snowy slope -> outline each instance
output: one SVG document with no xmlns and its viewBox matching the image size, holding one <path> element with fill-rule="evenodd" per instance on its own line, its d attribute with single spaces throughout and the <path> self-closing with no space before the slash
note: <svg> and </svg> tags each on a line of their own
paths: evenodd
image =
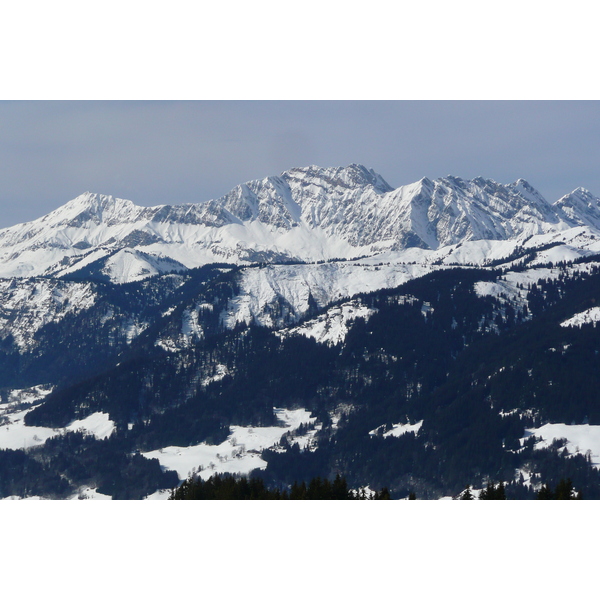
<svg viewBox="0 0 600 600">
<path fill-rule="evenodd" d="M 358 318 L 368 319 L 375 311 L 357 301 L 352 301 L 336 306 L 332 307 L 324 313 L 315 318 L 308 321 L 299 326 L 279 331 L 278 335 L 283 338 L 295 335 L 301 335 L 314 339 L 318 342 L 330 345 L 336 345 L 344 341 L 348 332 L 352 321 Z"/>
<path fill-rule="evenodd" d="M 495 282 L 485 281 L 477 282 L 474 286 L 475 292 L 481 296 L 494 296 L 516 308 L 521 308 L 527 305 L 527 296 L 531 285 L 536 284 L 541 280 L 555 280 L 562 276 L 571 277 L 578 273 L 588 273 L 600 264 L 596 262 L 589 262 L 560 267 L 545 267 L 533 268 L 521 271 L 508 271 Z M 579 326 L 584 322 L 591 322 L 595 317 L 597 308 L 581 313 L 562 323 L 561 326 Z"/>
<path fill-rule="evenodd" d="M 416 264 L 392 263 L 381 265 L 365 259 L 357 261 L 328 263 L 316 265 L 272 265 L 262 269 L 255 268 L 243 270 L 240 282 L 241 293 L 230 301 L 222 316 L 223 321 L 229 328 L 240 322 L 248 323 L 253 322 L 266 326 L 279 328 L 299 320 L 308 312 L 312 302 L 321 309 L 334 302 L 362 293 L 396 287 L 409 280 L 427 274 L 435 267 Z"/>
<path fill-rule="evenodd" d="M 91 283 L 77 283 L 46 279 L 34 279 L 18 280 L 0 279 L 0 339 L 4 339 L 11 335 L 14 344 L 22 351 L 32 348 L 35 343 L 33 336 L 35 332 L 48 323 L 61 320 L 67 313 L 78 313 L 92 306 L 97 298 Z"/>
<path fill-rule="evenodd" d="M 585 324 L 592 323 L 596 324 L 600 319 L 600 307 L 593 307 L 591 308 L 576 314 L 572 317 L 564 321 L 560 325 L 563 327 L 580 327 Z"/>
<path fill-rule="evenodd" d="M 562 214 L 566 215 L 570 223 L 577 225 L 587 225 L 596 229 L 600 228 L 600 204 L 598 198 L 594 197 L 588 190 L 580 187 L 559 199 L 555 204 L 555 207 L 561 210 Z"/>
</svg>

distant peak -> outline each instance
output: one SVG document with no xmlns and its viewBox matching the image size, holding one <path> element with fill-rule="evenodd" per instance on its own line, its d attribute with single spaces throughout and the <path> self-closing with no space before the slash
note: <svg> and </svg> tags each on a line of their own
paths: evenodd
<svg viewBox="0 0 600 600">
<path fill-rule="evenodd" d="M 522 178 L 519 178 L 513 185 L 516 187 L 522 187 L 526 189 L 533 189 L 533 186 L 530 185 L 528 181 Z"/>
<path fill-rule="evenodd" d="M 449 174 L 442 178 L 442 179 L 455 183 L 457 183 L 462 184 L 466 182 L 463 178 Z"/>
<path fill-rule="evenodd" d="M 71 199 L 70 203 L 80 203 L 89 202 L 95 200 L 98 196 L 98 194 L 90 191 L 86 191 L 76 197 L 72 200 Z"/>
<path fill-rule="evenodd" d="M 549 204 L 539 191 L 532 186 L 529 182 L 522 178 L 519 178 L 518 180 L 508 186 L 510 188 L 521 196 L 527 200 L 531 202 L 541 202 L 544 204 Z"/>
<path fill-rule="evenodd" d="M 562 204 L 567 203 L 576 199 L 585 199 L 586 201 L 593 200 L 598 200 L 590 191 L 582 187 L 578 187 L 571 192 L 561 197 L 555 204 Z"/>
<path fill-rule="evenodd" d="M 315 165 L 310 165 L 303 167 L 295 167 L 284 172 L 283 174 L 292 173 L 303 173 L 312 176 L 321 176 L 324 174 L 334 174 L 339 175 L 344 173 L 361 175 L 364 177 L 370 177 L 378 175 L 371 169 L 369 169 L 363 165 L 355 163 L 353 163 L 344 167 L 340 166 L 336 167 L 322 167 Z"/>
<path fill-rule="evenodd" d="M 113 196 L 96 193 L 90 191 L 86 191 L 75 198 L 66 204 L 71 205 L 80 204 L 90 205 L 114 202 L 116 200 Z"/>
<path fill-rule="evenodd" d="M 371 186 L 383 193 L 390 191 L 393 189 L 381 176 L 373 170 L 361 164 L 353 163 L 344 167 L 320 167 L 313 165 L 305 167 L 299 167 L 291 169 L 282 173 L 281 177 L 285 179 L 293 179 L 303 181 L 307 181 L 312 179 L 321 181 L 333 185 L 347 188 L 359 186 Z"/>
<path fill-rule="evenodd" d="M 578 187 L 574 190 L 573 190 L 572 194 L 585 195 L 592 195 L 590 191 L 583 187 Z"/>
<path fill-rule="evenodd" d="M 455 176 L 451 175 L 447 175 L 444 177 L 440 177 L 437 181 L 448 186 L 452 188 L 457 188 L 457 187 L 461 188 L 465 187 L 465 180 Z"/>
<path fill-rule="evenodd" d="M 133 217 L 139 210 L 131 201 L 117 198 L 113 196 L 86 191 L 56 210 L 42 218 L 46 221 L 54 221 L 58 224 L 69 224 L 77 226 L 86 221 L 96 222 L 113 222 L 120 219 Z"/>
</svg>

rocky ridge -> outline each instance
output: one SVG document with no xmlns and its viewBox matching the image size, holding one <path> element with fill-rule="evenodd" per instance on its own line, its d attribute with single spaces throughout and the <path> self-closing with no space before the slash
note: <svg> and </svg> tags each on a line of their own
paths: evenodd
<svg viewBox="0 0 600 600">
<path fill-rule="evenodd" d="M 195 204 L 140 207 L 127 200 L 87 192 L 40 219 L 0 230 L 0 277 L 66 276 L 94 264 L 96 271 L 118 281 L 131 281 L 160 273 L 196 267 L 213 262 L 243 264 L 299 261 L 308 262 L 376 255 L 385 251 L 401 252 L 411 249 L 439 251 L 449 246 L 484 240 L 524 243 L 533 236 L 558 235 L 577 226 L 600 231 L 600 200 L 581 187 L 552 204 L 523 179 L 507 185 L 482 178 L 466 180 L 450 176 L 434 180 L 426 179 L 394 189 L 375 171 L 355 164 L 341 168 L 308 167 L 292 169 L 277 176 L 240 184 L 224 197 Z"/>
</svg>

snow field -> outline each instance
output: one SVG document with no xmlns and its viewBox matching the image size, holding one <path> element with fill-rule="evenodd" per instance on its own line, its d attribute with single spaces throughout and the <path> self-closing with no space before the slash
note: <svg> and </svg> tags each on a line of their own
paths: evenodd
<svg viewBox="0 0 600 600">
<path fill-rule="evenodd" d="M 277 335 L 283 338 L 293 335 L 302 335 L 311 338 L 320 343 L 326 343 L 329 345 L 335 345 L 344 341 L 349 330 L 349 323 L 358 318 L 363 318 L 366 320 L 377 311 L 370 309 L 357 301 L 354 301 L 330 308 L 325 314 L 306 322 L 299 326 L 277 332 Z"/>
<path fill-rule="evenodd" d="M 383 438 L 390 437 L 400 437 L 406 433 L 411 432 L 418 433 L 424 421 L 422 420 L 414 424 L 405 424 L 401 423 L 393 424 L 391 429 L 383 433 Z M 369 432 L 370 436 L 375 436 L 379 434 L 379 432 L 385 430 L 386 425 L 382 425 Z"/>
<path fill-rule="evenodd" d="M 102 272 L 109 276 L 111 281 L 118 284 L 141 280 L 161 273 L 184 270 L 185 267 L 167 260 L 159 254 L 149 256 L 128 248 L 125 248 L 108 258 Z"/>
<path fill-rule="evenodd" d="M 315 265 L 275 265 L 261 269 L 253 268 L 244 270 L 240 283 L 242 291 L 239 295 L 231 300 L 228 307 L 222 316 L 227 327 L 232 328 L 239 322 L 249 323 L 253 321 L 261 325 L 276 328 L 285 326 L 284 318 L 272 315 L 268 308 L 283 301 L 291 310 L 292 319 L 297 321 L 309 310 L 309 296 L 322 308 L 344 298 L 349 298 L 360 293 L 366 293 L 385 288 L 394 288 L 410 280 L 431 272 L 434 267 L 399 263 L 381 265 L 361 260 L 352 262 L 338 262 Z"/>
<path fill-rule="evenodd" d="M 96 488 L 92 488 L 86 487 L 87 488 L 82 488 L 75 494 L 68 498 L 70 500 L 112 500 L 111 496 L 104 494 L 98 493 Z"/>
<path fill-rule="evenodd" d="M 281 426 L 263 427 L 230 426 L 230 434 L 226 440 L 217 446 L 204 443 L 195 446 L 181 447 L 172 446 L 144 453 L 145 458 L 157 458 L 162 467 L 168 470 L 175 470 L 182 481 L 192 473 L 196 473 L 203 479 L 207 479 L 215 473 L 249 474 L 253 469 L 264 469 L 267 463 L 259 457 L 262 450 L 275 447 L 286 433 L 291 433 L 301 425 L 315 424 L 316 418 L 304 409 L 291 410 L 274 408 L 274 413 L 281 422 Z M 295 437 L 292 441 L 304 448 L 309 446 L 317 430 L 311 430 L 306 435 Z"/>
<path fill-rule="evenodd" d="M 526 429 L 526 436 L 522 438 L 522 442 L 532 435 L 542 438 L 542 441 L 536 443 L 536 448 L 545 448 L 550 446 L 555 439 L 560 439 L 564 438 L 567 440 L 566 449 L 571 454 L 579 454 L 586 455 L 589 451 L 591 460 L 593 466 L 600 467 L 600 425 L 590 425 L 586 424 L 576 425 L 570 425 L 559 423 L 547 424 L 535 429 Z"/>
<path fill-rule="evenodd" d="M 503 293 L 505 300 L 516 306 L 521 307 L 526 304 L 526 297 L 532 284 L 537 284 L 541 280 L 557 280 L 562 273 L 571 276 L 575 273 L 589 273 L 592 268 L 600 264 L 596 262 L 571 265 L 565 268 L 554 267 L 550 268 L 534 268 L 523 271 L 509 271 L 495 282 L 481 281 L 474 284 L 474 292 L 480 296 L 492 296 L 500 298 Z M 574 323 L 564 326 L 573 326 Z"/>
<path fill-rule="evenodd" d="M 107 413 L 94 413 L 83 419 L 74 421 L 64 428 L 55 428 L 31 426 L 26 426 L 24 422 L 25 415 L 33 409 L 33 407 L 23 408 L 23 405 L 38 402 L 52 390 L 42 385 L 24 390 L 13 390 L 9 396 L 10 400 L 7 404 L 0 404 L 0 449 L 9 449 L 13 450 L 24 449 L 44 444 L 48 438 L 72 431 L 83 431 L 94 436 L 100 440 L 110 436 L 114 430 L 115 425 L 109 418 Z"/>
<path fill-rule="evenodd" d="M 593 307 L 591 308 L 576 314 L 572 317 L 564 321 L 560 325 L 563 327 L 580 327 L 584 324 L 593 323 L 600 321 L 600 307 Z"/>
</svg>

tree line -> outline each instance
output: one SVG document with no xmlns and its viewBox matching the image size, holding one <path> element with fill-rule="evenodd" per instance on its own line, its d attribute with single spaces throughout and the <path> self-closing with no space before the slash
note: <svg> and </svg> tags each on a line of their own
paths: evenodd
<svg viewBox="0 0 600 600">
<path fill-rule="evenodd" d="M 360 490 L 353 490 L 349 489 L 346 478 L 337 474 L 333 481 L 318 477 L 311 479 L 309 483 L 303 482 L 294 482 L 289 489 L 280 489 L 276 487 L 268 488 L 263 480 L 257 477 L 236 476 L 231 474 L 215 474 L 205 481 L 196 476 L 191 476 L 178 487 L 171 492 L 169 500 L 367 500 L 381 500 L 390 499 L 389 489 L 384 488 L 378 492 L 367 493 L 364 489 Z"/>
</svg>

